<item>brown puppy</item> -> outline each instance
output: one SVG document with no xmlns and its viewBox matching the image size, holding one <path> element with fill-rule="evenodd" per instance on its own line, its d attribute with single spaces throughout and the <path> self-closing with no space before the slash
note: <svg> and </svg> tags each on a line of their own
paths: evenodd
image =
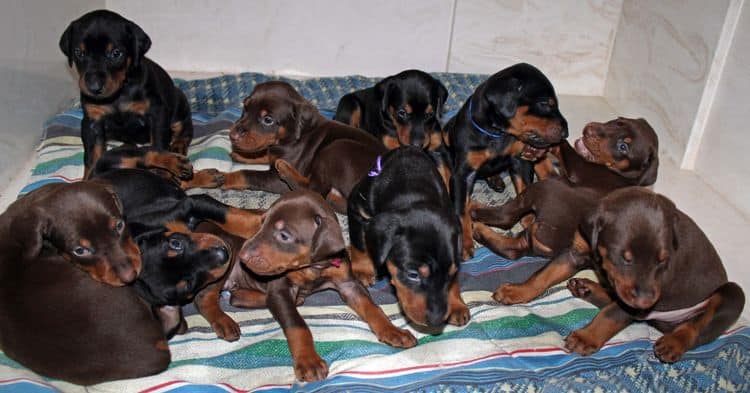
<svg viewBox="0 0 750 393">
<path fill-rule="evenodd" d="M 243 115 L 231 129 L 232 157 L 235 161 L 246 163 L 266 163 L 272 166 L 270 171 L 243 170 L 226 174 L 223 189 L 254 189 L 280 193 L 288 192 L 290 188 L 278 175 L 274 166 L 277 159 L 283 159 L 293 166 L 301 175 L 309 179 L 309 187 L 327 198 L 339 212 L 346 212 L 346 198 L 353 187 L 368 171 L 378 155 L 386 151 L 377 139 L 364 131 L 324 118 L 311 103 L 306 100 L 287 83 L 275 81 L 257 85 L 251 95 L 245 99 Z"/>
<path fill-rule="evenodd" d="M 600 349 L 605 342 L 634 321 L 643 319 L 665 334 L 655 343 L 655 355 L 663 362 L 671 363 L 679 360 L 687 350 L 714 340 L 736 321 L 744 306 L 744 294 L 738 285 L 728 281 L 722 262 L 709 240 L 696 224 L 667 198 L 640 187 L 629 187 L 613 192 L 601 200 L 596 210 L 585 219 L 580 227 L 583 240 L 575 244 L 570 251 L 562 254 L 552 262 L 561 273 L 557 278 L 564 278 L 583 268 L 593 267 L 598 274 L 601 285 L 586 279 L 572 279 L 567 284 L 573 295 L 590 302 L 602 309 L 589 325 L 570 334 L 565 341 L 565 348 L 586 356 Z"/>
<path fill-rule="evenodd" d="M 85 385 L 117 379 L 132 378 L 154 374 L 167 368 L 170 355 L 161 327 L 146 304 L 131 287 L 118 287 L 135 279 L 141 268 L 139 251 L 123 221 L 122 205 L 109 188 L 95 183 L 80 183 L 47 185 L 16 201 L 0 218 L 0 342 L 0 346 L 8 356 L 36 372 L 45 376 Z"/>
<path fill-rule="evenodd" d="M 584 129 L 584 136 L 575 143 L 580 154 L 573 150 L 567 142 L 563 142 L 559 148 L 560 166 L 563 177 L 544 180 L 531 185 L 515 199 L 499 207 L 474 207 L 471 215 L 476 221 L 473 230 L 474 238 L 498 254 L 514 259 L 526 254 L 552 257 L 557 255 L 571 244 L 578 225 L 585 215 L 594 209 L 599 199 L 612 190 L 630 185 L 649 185 L 655 183 L 658 167 L 658 141 L 655 133 L 645 120 L 620 118 L 604 123 L 591 123 Z M 546 287 L 534 284 L 545 269 L 532 276 L 525 284 L 504 284 L 492 295 L 497 301 L 507 304 L 526 302 L 540 295 Z M 526 229 L 513 238 L 494 231 L 482 223 L 509 229 L 523 218 Z"/>
<path fill-rule="evenodd" d="M 230 302 L 233 306 L 253 308 L 268 307 L 276 320 L 280 323 L 288 342 L 293 359 L 295 374 L 300 381 L 311 381 L 323 379 L 328 375 L 328 367 L 316 352 L 310 330 L 296 308 L 309 294 L 328 289 L 337 290 L 343 300 L 368 324 L 380 341 L 392 346 L 406 348 L 417 344 L 415 337 L 406 330 L 395 327 L 384 313 L 371 299 L 367 290 L 353 276 L 342 233 L 334 212 L 318 194 L 305 190 L 297 190 L 286 194 L 276 201 L 265 214 L 260 231 L 251 239 L 246 241 L 238 254 L 234 256 L 235 263 L 224 287 L 231 292 Z M 233 238 L 236 246 L 242 239 Z"/>
</svg>

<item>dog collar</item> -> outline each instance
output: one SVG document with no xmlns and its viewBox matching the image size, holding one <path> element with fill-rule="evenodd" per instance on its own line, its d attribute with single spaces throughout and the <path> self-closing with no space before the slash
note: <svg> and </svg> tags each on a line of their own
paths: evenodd
<svg viewBox="0 0 750 393">
<path fill-rule="evenodd" d="M 381 173 L 382 169 L 382 156 L 378 156 L 376 162 L 375 168 L 369 172 L 368 173 L 368 177 L 375 177 L 379 175 Z"/>
<path fill-rule="evenodd" d="M 470 118 L 471 123 L 475 130 L 490 137 L 498 139 L 500 138 L 504 138 L 506 134 L 504 131 L 499 134 L 491 132 L 483 128 L 475 122 L 472 116 L 472 106 L 473 96 L 469 98 L 468 114 L 469 120 Z"/>
</svg>

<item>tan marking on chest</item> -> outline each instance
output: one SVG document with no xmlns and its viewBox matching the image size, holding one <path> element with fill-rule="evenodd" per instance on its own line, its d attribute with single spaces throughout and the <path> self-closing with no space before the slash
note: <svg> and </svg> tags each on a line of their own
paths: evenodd
<svg viewBox="0 0 750 393">
<path fill-rule="evenodd" d="M 95 121 L 99 121 L 103 116 L 110 114 L 114 112 L 113 107 L 109 105 L 88 104 L 84 104 L 84 110 L 87 117 Z"/>
<path fill-rule="evenodd" d="M 122 103 L 118 106 L 118 109 L 123 112 L 130 112 L 135 113 L 140 115 L 144 115 L 149 110 L 150 106 L 150 100 L 143 100 L 141 101 L 134 101 Z"/>
</svg>

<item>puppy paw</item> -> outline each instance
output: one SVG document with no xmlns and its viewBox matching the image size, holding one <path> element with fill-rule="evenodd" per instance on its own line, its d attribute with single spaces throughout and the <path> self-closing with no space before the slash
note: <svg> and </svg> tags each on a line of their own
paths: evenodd
<svg viewBox="0 0 750 393">
<path fill-rule="evenodd" d="M 374 284 L 376 280 L 376 274 L 372 272 L 368 271 L 361 271 L 353 270 L 353 274 L 356 280 L 357 280 L 361 283 L 366 287 L 368 287 Z"/>
<path fill-rule="evenodd" d="M 294 369 L 296 378 L 300 381 L 307 382 L 311 382 L 325 379 L 328 374 L 328 367 L 325 361 L 320 358 L 315 352 L 311 354 L 294 360 Z"/>
<path fill-rule="evenodd" d="M 526 303 L 532 300 L 536 297 L 529 293 L 530 292 L 528 288 L 522 284 L 515 284 L 507 283 L 502 285 L 493 293 L 492 298 L 496 301 L 502 304 L 509 305 L 524 303 Z"/>
<path fill-rule="evenodd" d="M 388 345 L 399 348 L 409 348 L 413 347 L 417 344 L 417 340 L 412 333 L 407 330 L 396 327 L 392 325 L 378 335 L 378 339 L 382 342 Z"/>
<path fill-rule="evenodd" d="M 464 304 L 458 304 L 454 305 L 451 305 L 448 314 L 447 323 L 456 326 L 461 326 L 465 325 L 469 322 L 470 318 L 470 312 L 468 307 Z"/>
<path fill-rule="evenodd" d="M 239 339 L 241 334 L 240 330 L 240 326 L 235 321 L 225 314 L 217 320 L 212 322 L 211 326 L 218 338 L 231 342 Z"/>
<path fill-rule="evenodd" d="M 657 340 L 654 347 L 654 352 L 657 358 L 663 362 L 668 363 L 673 363 L 679 360 L 687 350 L 688 346 L 685 339 L 677 332 L 672 332 L 666 334 Z"/>
<path fill-rule="evenodd" d="M 573 296 L 586 300 L 592 293 L 590 286 L 595 283 L 593 281 L 588 279 L 582 278 L 572 278 L 567 283 L 567 287 Z"/>
<path fill-rule="evenodd" d="M 598 343 L 592 338 L 587 335 L 581 330 L 576 330 L 569 335 L 565 340 L 565 349 L 572 352 L 575 352 L 581 355 L 586 356 L 590 355 L 597 351 L 602 347 L 603 343 Z"/>
<path fill-rule="evenodd" d="M 486 179 L 487 184 L 490 188 L 496 192 L 501 193 L 505 191 L 506 187 L 502 175 L 498 174 L 490 177 Z"/>
<path fill-rule="evenodd" d="M 174 176 L 182 180 L 190 180 L 193 176 L 193 166 L 187 157 L 176 153 L 164 152 L 151 152 L 146 157 L 146 165 L 162 169 L 167 171 Z"/>
<path fill-rule="evenodd" d="M 474 255 L 474 241 L 470 233 L 466 236 L 463 236 L 462 255 L 463 260 L 467 260 L 471 259 Z"/>
<path fill-rule="evenodd" d="M 189 181 L 183 181 L 181 184 L 181 188 L 185 189 L 198 188 L 216 188 L 222 186 L 225 181 L 225 174 L 215 169 L 204 169 L 194 173 L 193 178 Z"/>
</svg>

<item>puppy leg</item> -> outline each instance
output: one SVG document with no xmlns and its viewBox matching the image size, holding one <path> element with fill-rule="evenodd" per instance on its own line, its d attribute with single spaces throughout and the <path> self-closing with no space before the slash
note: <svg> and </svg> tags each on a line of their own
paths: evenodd
<svg viewBox="0 0 750 393">
<path fill-rule="evenodd" d="M 296 378 L 301 381 L 308 382 L 325 379 L 328 374 L 328 367 L 325 361 L 316 353 L 311 332 L 296 308 L 291 286 L 285 277 L 269 282 L 268 287 L 267 304 L 272 314 L 281 326 L 286 337 L 293 361 Z"/>
<path fill-rule="evenodd" d="M 81 134 L 84 151 L 84 170 L 83 179 L 89 179 L 96 164 L 106 150 L 105 134 L 100 123 L 84 118 L 81 125 Z"/>
<path fill-rule="evenodd" d="M 278 173 L 275 169 L 265 171 L 259 170 L 242 170 L 226 173 L 224 176 L 224 181 L 221 188 L 226 190 L 231 189 L 245 190 L 247 189 L 263 191 L 282 194 L 291 190 L 288 184 L 282 180 Z"/>
<path fill-rule="evenodd" d="M 462 326 L 469 322 L 470 316 L 470 310 L 461 297 L 460 288 L 457 277 L 454 277 L 454 279 L 450 286 L 447 299 L 448 308 L 447 315 L 447 323 L 457 326 Z"/>
<path fill-rule="evenodd" d="M 678 361 L 686 351 L 714 340 L 736 321 L 743 309 L 745 300 L 743 291 L 737 284 L 730 282 L 718 288 L 710 297 L 703 313 L 679 325 L 675 329 L 658 339 L 654 348 L 655 354 L 662 362 L 671 363 Z"/>
<path fill-rule="evenodd" d="M 472 206 L 471 213 L 471 217 L 476 221 L 492 226 L 504 229 L 509 230 L 525 216 L 529 214 L 533 213 L 533 204 L 534 188 L 529 188 L 528 192 L 524 192 L 517 197 L 498 207 L 486 206 Z"/>
<path fill-rule="evenodd" d="M 529 248 L 529 244 L 526 238 L 526 231 L 524 231 L 514 237 L 510 237 L 494 231 L 487 226 L 476 221 L 473 225 L 473 237 L 476 241 L 490 249 L 494 253 L 505 257 L 509 259 L 517 259 L 524 255 Z"/>
<path fill-rule="evenodd" d="M 240 335 L 240 326 L 220 308 L 219 302 L 221 290 L 224 284 L 224 279 L 209 285 L 198 293 L 193 301 L 200 314 L 207 320 L 218 337 L 227 341 L 235 341 L 239 339 Z"/>
<path fill-rule="evenodd" d="M 587 356 L 597 351 L 610 339 L 623 329 L 633 322 L 632 317 L 620 308 L 618 304 L 613 302 L 603 308 L 587 326 L 571 333 L 565 340 L 565 348 L 570 351 L 576 352 L 582 355 Z"/>
<path fill-rule="evenodd" d="M 474 256 L 474 241 L 472 235 L 472 219 L 470 215 L 471 196 L 477 171 L 467 164 L 461 164 L 451 177 L 451 194 L 456 212 L 460 218 L 462 230 L 462 259 L 467 260 Z"/>
<path fill-rule="evenodd" d="M 582 253 L 574 246 L 560 254 L 540 270 L 534 273 L 526 282 L 519 284 L 506 283 L 500 286 L 493 295 L 493 299 L 503 304 L 509 305 L 513 304 L 526 303 L 534 299 L 543 293 L 546 289 L 571 277 L 577 272 L 585 267 L 588 261 L 584 253 Z M 576 236 L 581 236 L 577 232 Z"/>
<path fill-rule="evenodd" d="M 588 302 L 599 308 L 602 308 L 613 302 L 613 300 L 604 288 L 599 284 L 589 279 L 581 278 L 573 278 L 568 281 L 567 286 L 572 295 Z"/>
<path fill-rule="evenodd" d="M 357 314 L 361 319 L 367 322 L 373 332 L 378 338 L 382 342 L 395 347 L 408 348 L 415 346 L 417 342 L 416 338 L 407 330 L 398 328 L 392 324 L 381 308 L 376 305 L 372 300 L 367 290 L 363 287 L 361 283 L 353 278 L 348 266 L 343 265 L 336 269 L 328 269 L 327 273 L 334 270 L 337 276 L 331 277 L 341 297 Z"/>
<path fill-rule="evenodd" d="M 206 220 L 210 220 L 229 233 L 246 239 L 252 237 L 260 229 L 263 212 L 263 210 L 255 210 L 236 208 L 222 203 L 207 195 L 192 195 L 182 201 L 180 208 L 183 216 L 189 219 Z"/>
<path fill-rule="evenodd" d="M 248 289 L 236 289 L 236 290 L 231 291 L 230 305 L 242 308 L 267 308 L 267 298 L 266 293 L 260 291 Z"/>
<path fill-rule="evenodd" d="M 221 186 L 224 182 L 224 173 L 221 172 L 215 169 L 209 168 L 211 169 L 206 169 L 195 172 L 190 180 L 180 182 L 180 187 L 184 190 L 195 188 L 215 188 Z"/>
<path fill-rule="evenodd" d="M 282 159 L 278 159 L 274 162 L 274 166 L 279 175 L 289 186 L 292 190 L 296 189 L 300 187 L 309 187 L 310 183 L 310 178 L 304 176 L 290 163 Z"/>
<path fill-rule="evenodd" d="M 373 261 L 368 254 L 365 239 L 365 234 L 364 230 L 366 221 L 358 212 L 359 208 L 354 206 L 347 210 L 350 238 L 351 246 L 350 244 L 349 252 L 351 259 L 351 264 L 354 277 L 367 287 L 371 285 L 375 282 L 376 276 L 375 266 Z"/>
</svg>

